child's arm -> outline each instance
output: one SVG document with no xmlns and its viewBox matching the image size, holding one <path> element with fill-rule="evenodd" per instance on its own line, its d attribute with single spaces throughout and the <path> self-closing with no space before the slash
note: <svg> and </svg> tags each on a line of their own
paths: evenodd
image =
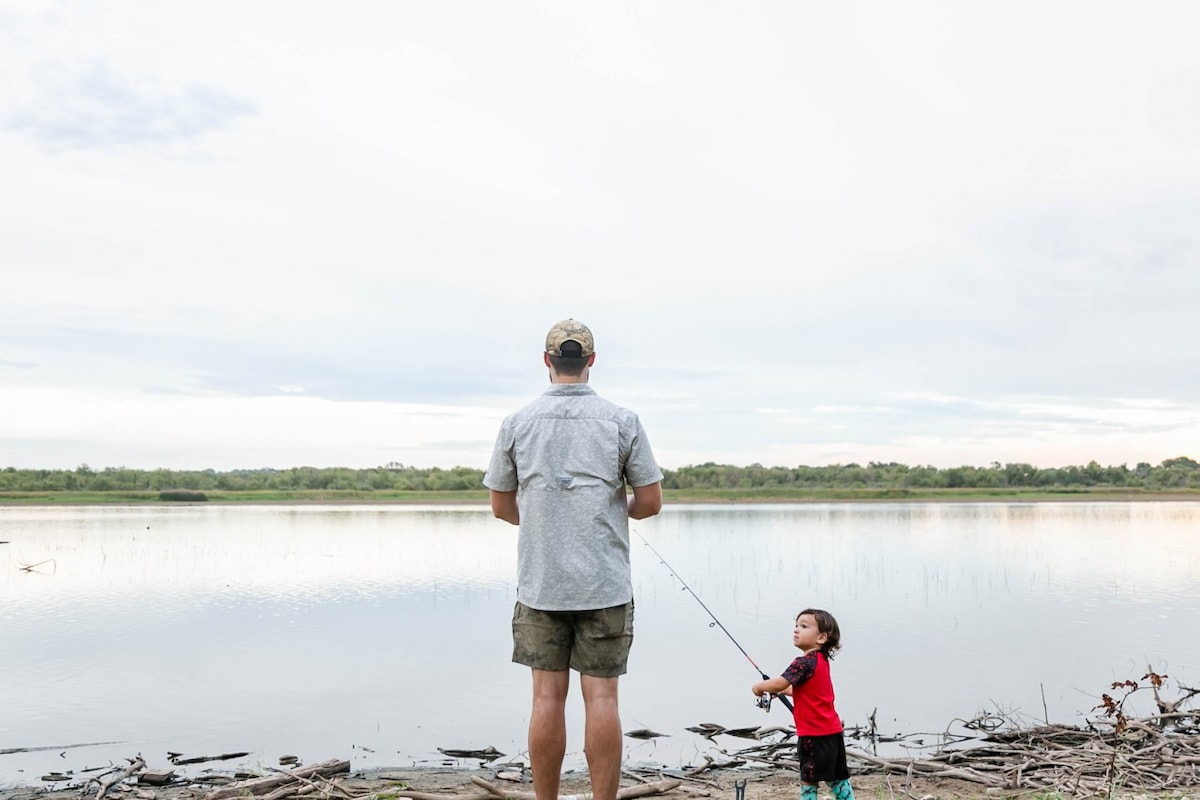
<svg viewBox="0 0 1200 800">
<path fill-rule="evenodd" d="M 779 694 L 787 691 L 790 695 L 790 684 L 784 677 L 777 677 L 760 681 L 752 685 L 752 691 L 756 697 L 760 697 L 764 694 Z"/>
</svg>

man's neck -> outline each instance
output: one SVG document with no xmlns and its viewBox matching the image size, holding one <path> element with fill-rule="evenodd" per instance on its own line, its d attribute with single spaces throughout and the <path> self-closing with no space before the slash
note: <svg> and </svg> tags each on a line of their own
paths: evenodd
<svg viewBox="0 0 1200 800">
<path fill-rule="evenodd" d="M 590 372 L 590 366 L 584 366 L 582 370 L 578 375 L 564 374 L 558 374 L 551 367 L 548 371 L 550 382 L 553 384 L 587 384 Z"/>
</svg>

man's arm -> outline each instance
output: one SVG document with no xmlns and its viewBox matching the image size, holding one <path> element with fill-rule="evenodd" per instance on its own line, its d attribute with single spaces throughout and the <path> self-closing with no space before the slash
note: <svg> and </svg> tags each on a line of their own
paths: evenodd
<svg viewBox="0 0 1200 800">
<path fill-rule="evenodd" d="M 660 513 L 662 506 L 662 490 L 661 481 L 649 485 L 633 488 L 633 494 L 628 503 L 628 516 L 632 519 L 638 520 L 650 517 Z"/>
<path fill-rule="evenodd" d="M 517 502 L 517 491 L 502 492 L 490 489 L 491 508 L 495 517 L 515 525 L 519 525 L 519 508 Z"/>
</svg>

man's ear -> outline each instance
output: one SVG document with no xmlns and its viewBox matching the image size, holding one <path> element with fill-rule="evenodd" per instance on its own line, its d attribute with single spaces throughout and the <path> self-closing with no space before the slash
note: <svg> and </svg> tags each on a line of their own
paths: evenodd
<svg viewBox="0 0 1200 800">
<path fill-rule="evenodd" d="M 596 354 L 593 352 L 588 359 L 587 366 L 590 368 L 594 364 L 595 360 Z"/>
<path fill-rule="evenodd" d="M 544 363 L 547 368 L 551 368 L 551 363 L 549 354 L 544 352 L 543 357 Z"/>
</svg>

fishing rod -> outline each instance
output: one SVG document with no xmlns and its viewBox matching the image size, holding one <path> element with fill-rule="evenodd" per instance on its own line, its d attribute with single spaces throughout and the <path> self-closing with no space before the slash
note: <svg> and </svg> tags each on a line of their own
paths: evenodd
<svg viewBox="0 0 1200 800">
<path fill-rule="evenodd" d="M 662 556 L 638 530 L 632 530 L 654 554 L 682 586 L 700 605 L 713 621 L 708 627 L 712 628 L 714 624 L 720 628 L 764 680 L 770 680 L 770 676 L 761 669 L 703 601 L 679 575 Z M 794 707 L 785 695 L 775 695 L 790 712 Z M 769 706 L 759 703 L 765 710 L 769 710 Z M 770 694 L 763 697 L 769 698 Z"/>
</svg>

